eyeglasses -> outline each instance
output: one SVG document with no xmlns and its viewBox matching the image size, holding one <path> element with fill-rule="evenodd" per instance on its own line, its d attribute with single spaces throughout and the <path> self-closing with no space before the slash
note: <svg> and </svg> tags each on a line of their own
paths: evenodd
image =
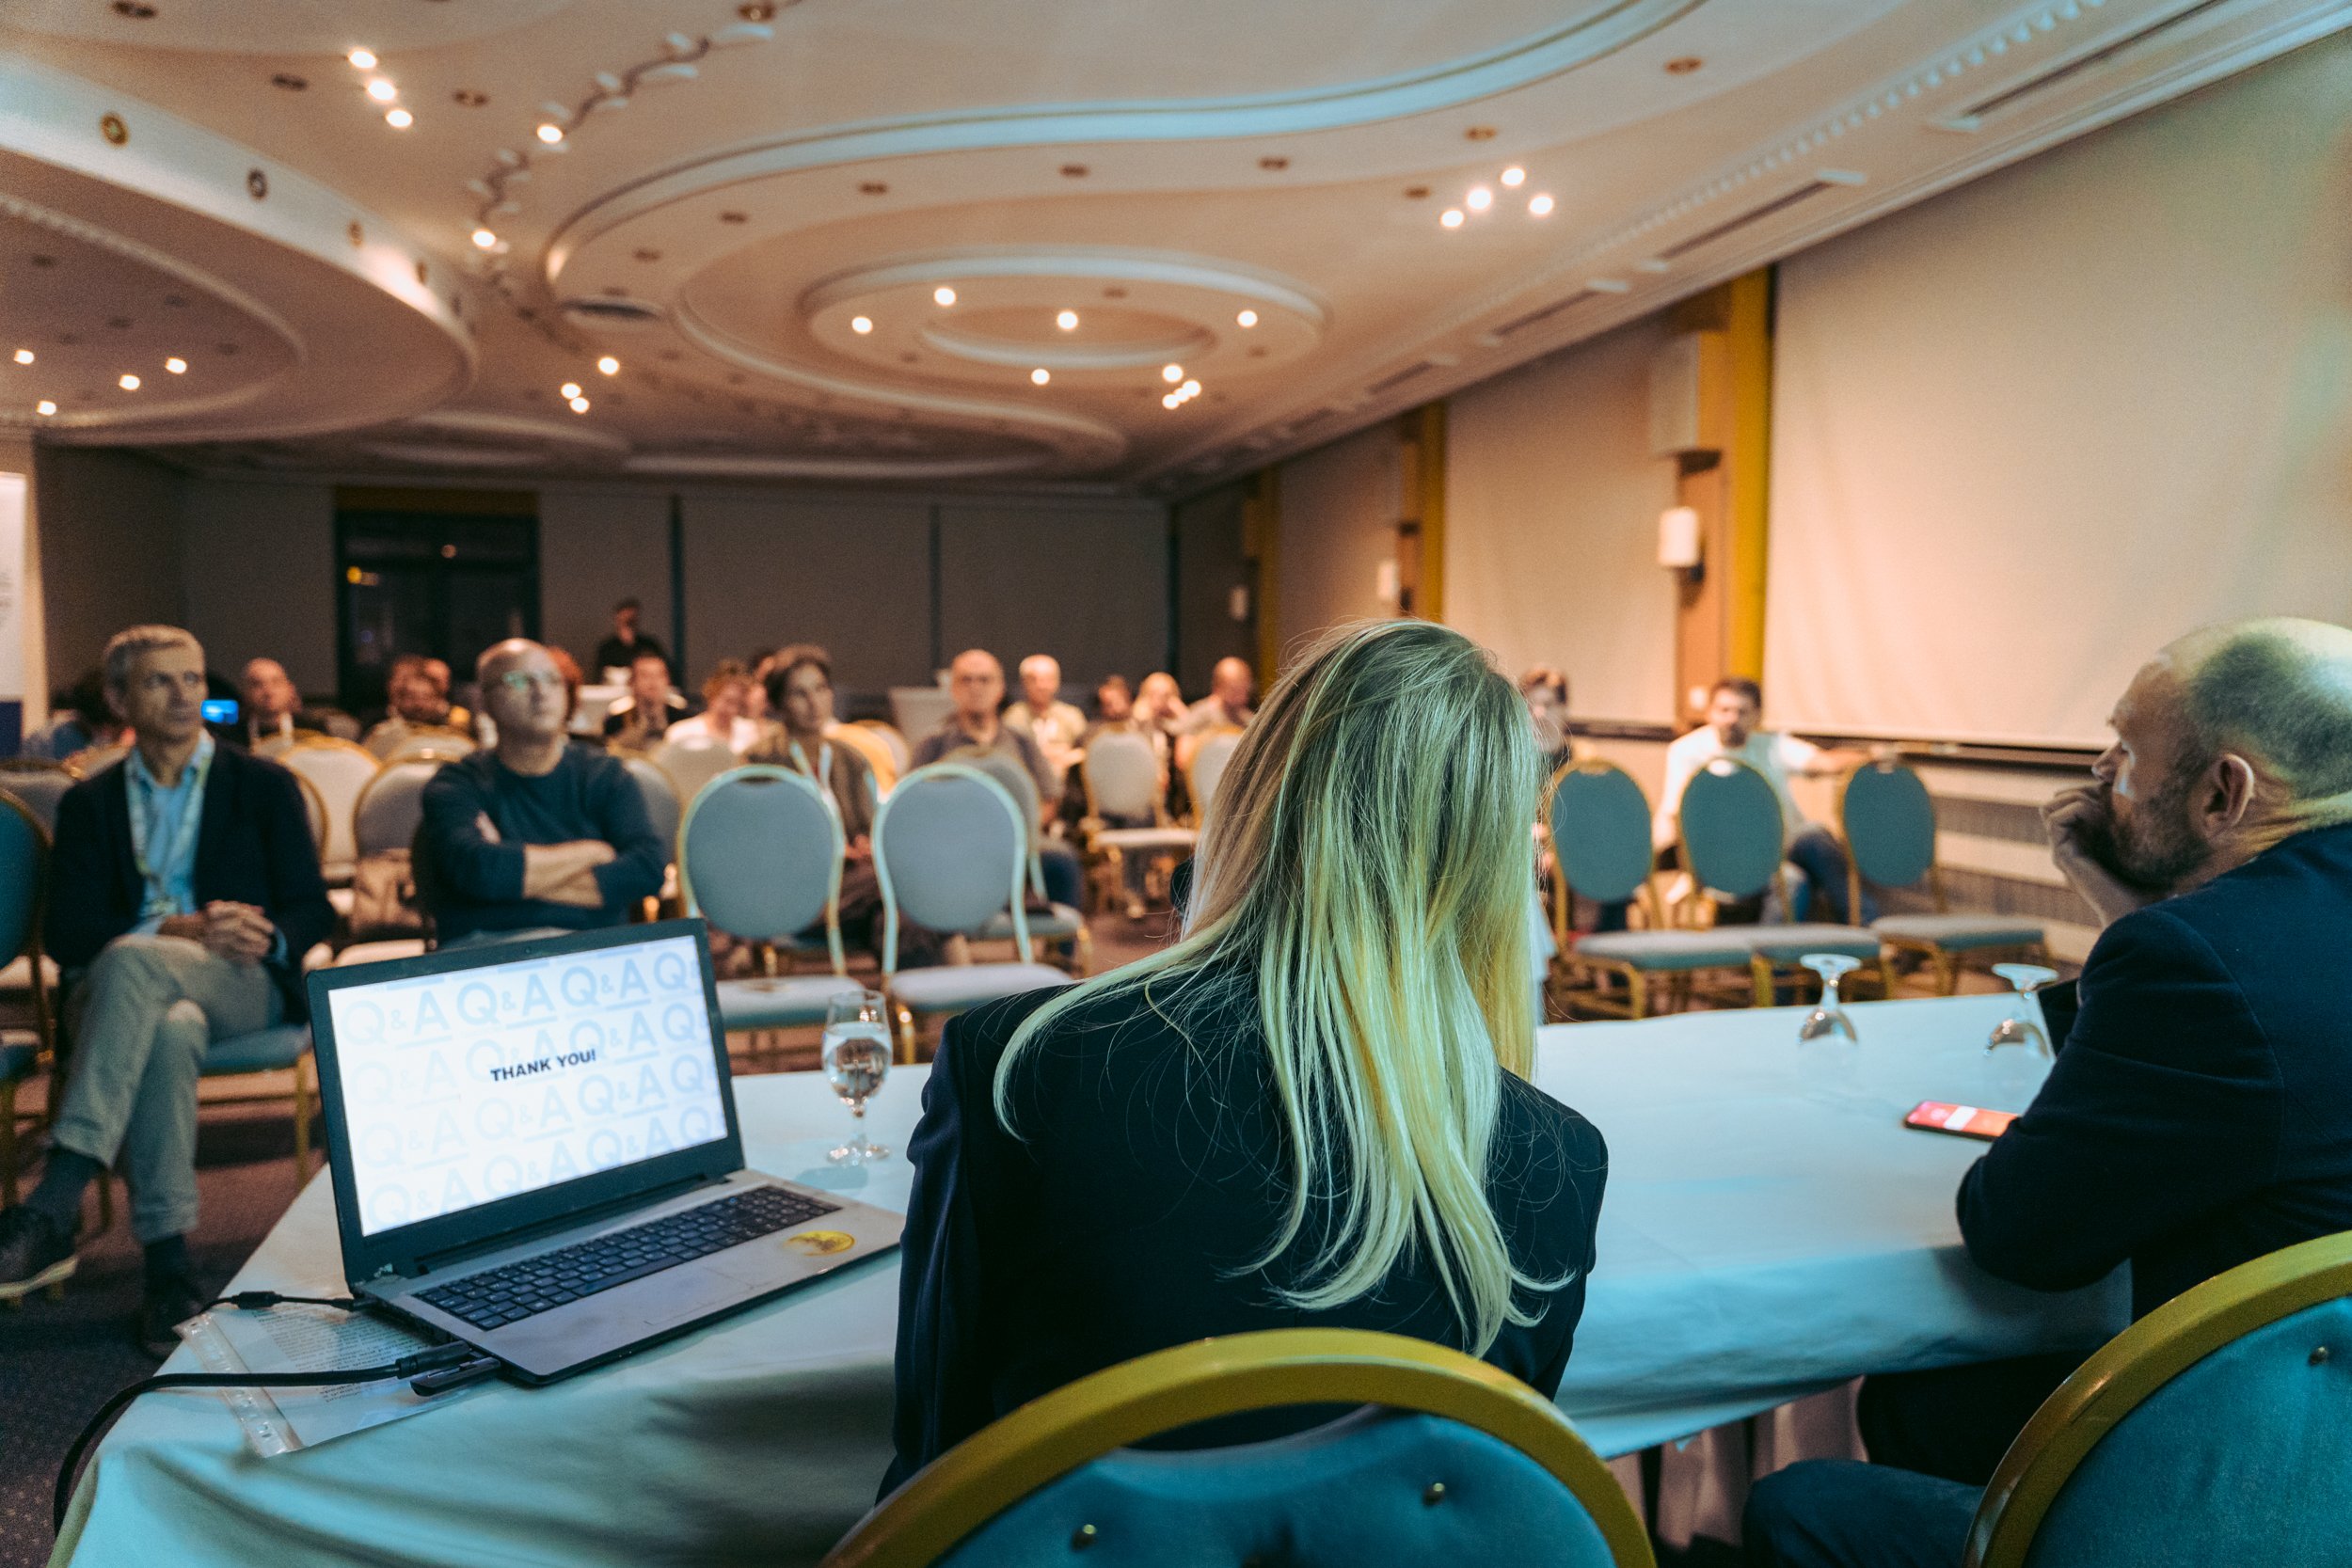
<svg viewBox="0 0 2352 1568">
<path fill-rule="evenodd" d="M 537 689 L 559 689 L 565 684 L 561 673 L 553 672 L 536 673 L 513 670 L 499 676 L 499 684 L 510 692 L 522 693 Z"/>
</svg>

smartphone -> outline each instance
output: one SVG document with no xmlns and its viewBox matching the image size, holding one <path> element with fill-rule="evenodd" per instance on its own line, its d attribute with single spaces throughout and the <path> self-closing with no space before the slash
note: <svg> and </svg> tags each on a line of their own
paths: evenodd
<svg viewBox="0 0 2352 1568">
<path fill-rule="evenodd" d="M 1904 1125 L 1923 1130 L 1990 1141 L 1997 1138 L 2020 1114 L 1923 1100 L 1903 1117 Z"/>
<path fill-rule="evenodd" d="M 201 715 L 204 722 L 219 724 L 234 724 L 239 719 L 240 705 L 237 700 L 232 698 L 208 698 L 201 703 Z"/>
</svg>

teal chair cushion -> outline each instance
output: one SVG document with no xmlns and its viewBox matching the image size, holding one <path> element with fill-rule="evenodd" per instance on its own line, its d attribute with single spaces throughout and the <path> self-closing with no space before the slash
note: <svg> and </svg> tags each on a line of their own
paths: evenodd
<svg viewBox="0 0 2352 1568">
<path fill-rule="evenodd" d="M 0 1044 L 0 1083 L 16 1082 L 31 1074 L 38 1058 L 38 1049 L 27 1043 Z"/>
<path fill-rule="evenodd" d="M 1856 869 L 1872 885 L 1890 888 L 1910 887 L 1926 877 L 1935 862 L 1936 822 L 1930 792 L 1916 772 L 1901 764 L 1875 764 L 1858 768 L 1849 779 L 1841 801 L 1841 822 Z"/>
<path fill-rule="evenodd" d="M 1719 927 L 1701 930 L 1633 931 L 1598 934 L 1581 938 L 1574 946 L 1575 956 L 1619 961 L 1643 971 L 1676 972 L 1719 967 L 1746 967 L 1751 950 L 1739 927 Z"/>
<path fill-rule="evenodd" d="M 730 1030 L 790 1027 L 823 1023 L 830 1002 L 837 995 L 859 993 L 863 989 L 857 981 L 831 975 L 814 976 L 768 976 L 718 982 L 716 990 L 723 1027 Z"/>
<path fill-rule="evenodd" d="M 900 973 L 888 982 L 891 994 L 912 1011 L 926 1013 L 958 1011 L 995 999 L 1071 984 L 1071 976 L 1057 969 L 1031 963 L 991 963 L 927 968 Z"/>
<path fill-rule="evenodd" d="M 1256 1562 L 1292 1568 L 1401 1568 L 1409 1564 L 1510 1564 L 1517 1568 L 1607 1568 L 1614 1561 L 1598 1528 L 1572 1492 L 1526 1456 L 1487 1433 L 1430 1415 L 1363 1411 L 1292 1437 L 1230 1448 L 1176 1451 L 1124 1449 L 1096 1460 L 1023 1498 L 936 1560 L 937 1568 L 1028 1568 L 1041 1563 L 1075 1563 L 1087 1568 L 1191 1568 Z"/>
<path fill-rule="evenodd" d="M 1573 769 L 1561 775 L 1551 800 L 1549 827 L 1555 858 L 1570 889 L 1582 897 L 1604 904 L 1629 900 L 1650 877 L 1654 856 L 1650 808 L 1638 784 L 1621 769 Z"/>
<path fill-rule="evenodd" d="M 1750 950 L 1776 962 L 1793 963 L 1809 954 L 1842 955 L 1868 961 L 1881 957 L 1881 941 L 1875 931 L 1867 928 L 1829 924 L 1792 924 L 1730 927 L 1743 934 Z"/>
<path fill-rule="evenodd" d="M 209 1046 L 200 1073 L 207 1077 L 287 1069 L 293 1067 L 311 1049 L 310 1030 L 306 1024 L 286 1024 L 216 1040 Z"/>
<path fill-rule="evenodd" d="M 1083 913 L 1069 906 L 1053 903 L 1049 912 L 1025 911 L 1025 922 L 1030 938 L 1045 940 L 1067 940 L 1075 936 L 1085 924 Z M 977 941 L 1011 941 L 1015 933 L 1010 914 L 1008 910 L 989 918 L 973 936 Z"/>
<path fill-rule="evenodd" d="M 2029 945 L 2044 942 L 2044 928 L 2037 923 L 2014 918 L 1981 914 L 1914 914 L 1883 917 L 1872 923 L 1872 929 L 1883 935 L 1928 942 L 1952 950 Z"/>
<path fill-rule="evenodd" d="M 2085 1457 L 2046 1513 L 2026 1558 L 2029 1568 L 2202 1568 L 2222 1564 L 2324 1564 L 2352 1560 L 2352 1301 L 2339 1298 L 2300 1311 L 2237 1338 L 2183 1371 L 2128 1413 Z"/>
</svg>

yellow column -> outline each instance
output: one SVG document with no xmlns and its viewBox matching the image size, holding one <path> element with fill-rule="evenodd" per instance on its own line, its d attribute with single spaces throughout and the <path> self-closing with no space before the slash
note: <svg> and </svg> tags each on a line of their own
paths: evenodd
<svg viewBox="0 0 2352 1568">
<path fill-rule="evenodd" d="M 1444 617 L 1445 483 L 1446 471 L 1446 404 L 1433 401 L 1406 417 L 1407 440 L 1415 451 L 1409 470 L 1416 492 L 1404 499 L 1419 525 L 1418 582 L 1413 610 L 1417 617 L 1442 624 Z"/>
<path fill-rule="evenodd" d="M 1731 413 L 1725 451 L 1727 516 L 1724 654 L 1726 673 L 1760 680 L 1763 671 L 1768 555 L 1772 356 L 1772 274 L 1765 268 L 1729 282 L 1725 326 Z"/>
</svg>

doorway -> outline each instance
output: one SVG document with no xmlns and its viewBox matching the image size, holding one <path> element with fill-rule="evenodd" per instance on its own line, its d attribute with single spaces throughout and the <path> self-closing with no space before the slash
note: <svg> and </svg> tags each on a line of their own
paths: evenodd
<svg viewBox="0 0 2352 1568">
<path fill-rule="evenodd" d="M 415 509 L 338 505 L 339 701 L 347 712 L 371 713 L 384 708 L 389 665 L 400 655 L 418 654 L 446 659 L 458 684 L 468 682 L 480 652 L 501 639 L 539 635 L 539 580 L 535 510 L 523 515 L 489 515 Z"/>
</svg>

